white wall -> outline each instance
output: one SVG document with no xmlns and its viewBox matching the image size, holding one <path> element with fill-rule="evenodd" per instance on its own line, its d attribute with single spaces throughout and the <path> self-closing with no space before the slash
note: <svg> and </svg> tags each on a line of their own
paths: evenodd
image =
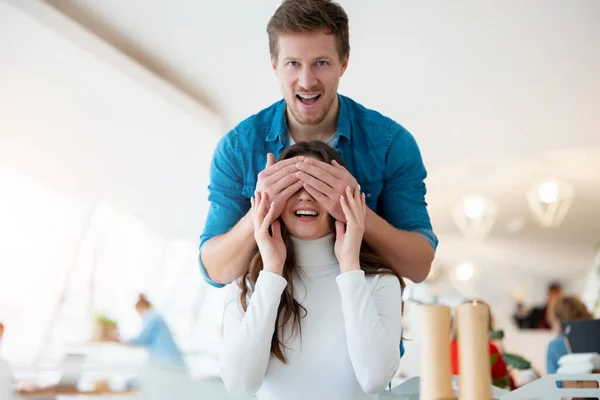
<svg viewBox="0 0 600 400">
<path fill-rule="evenodd" d="M 213 118 L 160 81 L 42 3 L 24 1 L 19 3 L 0 2 L 0 198 L 0 318 L 7 326 L 2 348 L 3 357 L 18 363 L 30 363 L 41 354 L 47 359 L 59 358 L 64 345 L 88 340 L 92 313 L 103 311 L 117 319 L 124 335 L 133 335 L 139 323 L 133 309 L 136 293 L 143 290 L 166 316 L 184 349 L 199 349 L 207 336 L 215 338 L 220 328 L 219 293 L 207 287 L 198 273 L 197 247 L 207 210 L 207 189 L 211 154 L 221 133 Z M 212 304 L 210 313 L 199 306 L 205 301 Z M 196 324 L 201 313 L 207 318 L 203 324 Z M 64 295 L 64 307 L 56 309 Z M 48 332 L 54 332 L 45 346 Z"/>
</svg>

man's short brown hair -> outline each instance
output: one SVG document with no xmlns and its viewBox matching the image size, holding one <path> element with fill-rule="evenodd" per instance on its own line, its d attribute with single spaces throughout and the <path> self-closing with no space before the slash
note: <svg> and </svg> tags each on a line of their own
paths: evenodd
<svg viewBox="0 0 600 400">
<path fill-rule="evenodd" d="M 278 39 L 281 34 L 312 32 L 324 30 L 329 34 L 335 34 L 340 60 L 344 58 L 350 51 L 348 17 L 343 8 L 337 3 L 331 0 L 284 0 L 271 18 L 267 26 L 267 31 L 269 38 L 269 43 L 270 53 L 273 58 L 277 58 L 278 54 Z"/>
</svg>

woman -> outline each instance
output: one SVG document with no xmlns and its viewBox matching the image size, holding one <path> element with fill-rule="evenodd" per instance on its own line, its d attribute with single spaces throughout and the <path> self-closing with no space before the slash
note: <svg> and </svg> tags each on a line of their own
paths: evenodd
<svg viewBox="0 0 600 400">
<path fill-rule="evenodd" d="M 135 307 L 142 320 L 142 329 L 138 336 L 127 341 L 127 344 L 145 347 L 148 351 L 150 360 L 154 365 L 165 367 L 181 372 L 185 372 L 185 363 L 181 354 L 165 321 L 153 308 L 151 304 L 142 293 L 140 294 Z"/>
<path fill-rule="evenodd" d="M 348 188 L 340 200 L 346 222 L 335 221 L 318 202 L 302 188 L 287 201 L 280 217 L 275 217 L 273 203 L 259 192 L 251 201 L 255 240 L 259 248 L 245 276 L 230 286 L 230 301 L 225 308 L 223 349 L 220 365 L 221 375 L 228 391 L 252 395 L 256 392 L 258 399 L 377 399 L 397 370 L 400 357 L 398 346 L 401 339 L 402 281 L 362 242 L 366 215 L 365 195 L 357 188 Z M 280 160 L 302 155 L 330 163 L 334 160 L 340 165 L 331 168 L 342 168 L 343 164 L 339 154 L 325 143 L 315 141 L 295 144 L 284 151 Z"/>
<path fill-rule="evenodd" d="M 558 361 L 563 356 L 569 353 L 562 330 L 561 322 L 571 321 L 593 319 L 593 315 L 588 311 L 586 306 L 576 296 L 565 296 L 556 301 L 552 308 L 553 324 L 554 330 L 560 335 L 549 343 L 547 350 L 547 374 L 555 374 L 559 367 Z"/>
</svg>

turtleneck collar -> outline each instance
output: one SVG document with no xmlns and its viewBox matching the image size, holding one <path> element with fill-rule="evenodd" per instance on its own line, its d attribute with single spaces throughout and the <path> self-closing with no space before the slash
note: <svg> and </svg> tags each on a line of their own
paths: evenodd
<svg viewBox="0 0 600 400">
<path fill-rule="evenodd" d="M 332 233 L 315 240 L 302 240 L 294 237 L 290 237 L 294 247 L 297 264 L 301 267 L 322 267 L 337 264 L 338 262 L 334 252 L 335 239 L 335 235 Z"/>
</svg>

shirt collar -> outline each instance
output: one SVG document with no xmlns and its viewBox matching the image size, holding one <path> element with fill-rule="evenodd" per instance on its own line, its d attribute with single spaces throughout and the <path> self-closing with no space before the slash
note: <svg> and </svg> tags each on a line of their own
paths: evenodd
<svg viewBox="0 0 600 400">
<path fill-rule="evenodd" d="M 270 142 L 275 141 L 278 137 L 281 143 L 286 144 L 287 142 L 289 133 L 287 127 L 286 104 L 284 100 L 282 100 L 275 105 L 276 109 L 274 117 L 268 134 L 266 140 Z M 339 108 L 337 122 L 337 128 L 335 136 L 337 141 L 340 136 L 344 137 L 349 141 L 351 140 L 350 107 L 345 97 L 338 94 L 338 98 Z"/>
</svg>

